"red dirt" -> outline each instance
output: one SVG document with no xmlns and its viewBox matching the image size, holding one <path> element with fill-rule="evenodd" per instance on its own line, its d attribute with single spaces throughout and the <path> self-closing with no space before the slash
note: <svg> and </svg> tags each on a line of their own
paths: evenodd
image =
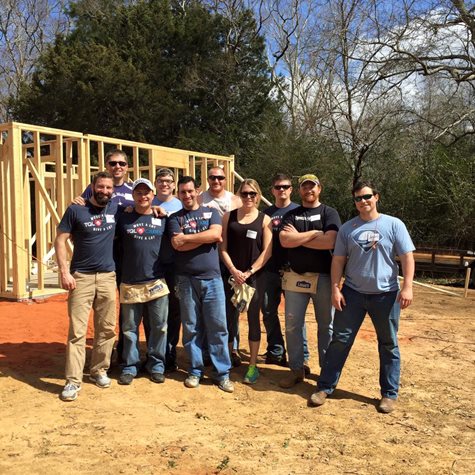
<svg viewBox="0 0 475 475">
<path fill-rule="evenodd" d="M 416 287 L 414 304 L 402 314 L 400 338 L 403 361 L 401 392 L 397 410 L 389 415 L 378 414 L 375 409 L 378 395 L 378 362 L 374 331 L 368 319 L 363 325 L 334 395 L 320 409 L 308 408 L 306 402 L 315 385 L 318 363 L 316 359 L 316 326 L 312 312 L 307 315 L 307 327 L 312 354 L 310 379 L 289 390 L 280 389 L 277 382 L 289 370 L 275 366 L 260 364 L 261 378 L 252 388 L 241 383 L 247 364 L 231 372 L 237 390 L 231 395 L 220 392 L 207 377 L 196 391 L 184 388 L 186 361 L 183 350 L 179 347 L 180 372 L 170 374 L 165 384 L 157 385 L 140 376 L 130 387 L 113 384 L 109 390 L 100 390 L 85 380 L 80 396 L 75 403 L 64 403 L 57 399 L 63 385 L 65 343 L 68 325 L 66 295 L 42 301 L 19 303 L 0 301 L 0 474 L 41 473 L 101 473 L 250 474 L 292 474 L 313 473 L 322 470 L 330 474 L 471 474 L 475 465 L 473 451 L 475 438 L 473 369 L 475 341 L 475 291 L 470 290 L 468 300 Z M 247 326 L 242 317 L 241 330 L 244 361 L 248 355 L 246 342 Z M 110 372 L 113 379 L 117 379 L 118 371 L 116 367 Z"/>
</svg>

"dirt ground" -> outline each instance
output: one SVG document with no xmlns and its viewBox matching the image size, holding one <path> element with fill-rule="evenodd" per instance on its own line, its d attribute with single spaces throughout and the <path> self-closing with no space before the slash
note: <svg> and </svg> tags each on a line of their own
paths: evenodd
<svg viewBox="0 0 475 475">
<path fill-rule="evenodd" d="M 117 385 L 118 368 L 112 368 L 113 385 L 104 391 L 85 380 L 78 401 L 66 404 L 57 398 L 64 384 L 63 375 L 67 323 L 66 296 L 58 296 L 46 301 L 22 303 L 0 302 L 0 474 L 32 473 L 61 474 L 67 473 L 221 474 L 298 474 L 323 472 L 330 474 L 470 474 L 475 472 L 474 436 L 475 432 L 474 407 L 475 291 L 470 289 L 469 299 L 461 299 L 462 289 L 451 289 L 458 297 L 416 286 L 414 305 L 402 313 L 400 339 L 403 362 L 401 391 L 397 410 L 388 416 L 377 413 L 375 405 L 379 396 L 377 347 L 371 322 L 365 321 L 345 368 L 338 389 L 325 405 L 318 409 L 307 407 L 307 399 L 314 387 L 318 370 L 316 351 L 316 326 L 312 312 L 306 316 L 312 352 L 310 379 L 289 390 L 279 389 L 278 382 L 288 369 L 262 364 L 260 380 L 252 387 L 241 384 L 246 364 L 231 372 L 237 388 L 233 394 L 223 393 L 207 378 L 197 390 L 184 388 L 186 361 L 183 349 L 179 348 L 180 371 L 170 374 L 165 384 L 157 385 L 142 376 L 130 386 Z M 247 328 L 242 318 L 241 335 L 247 335 Z M 246 344 L 242 341 L 244 359 L 248 356 Z"/>
</svg>

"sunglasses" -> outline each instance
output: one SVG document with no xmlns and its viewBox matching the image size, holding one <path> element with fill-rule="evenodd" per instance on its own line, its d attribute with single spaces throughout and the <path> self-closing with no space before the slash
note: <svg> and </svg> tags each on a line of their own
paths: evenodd
<svg viewBox="0 0 475 475">
<path fill-rule="evenodd" d="M 292 185 L 287 184 L 285 185 L 275 185 L 273 186 L 274 190 L 286 190 L 290 189 Z"/>
<path fill-rule="evenodd" d="M 207 178 L 213 181 L 216 180 L 222 181 L 225 180 L 226 177 L 225 176 L 215 175 L 211 175 Z"/>
<path fill-rule="evenodd" d="M 358 203 L 362 201 L 363 199 L 365 200 L 369 200 L 375 195 L 373 194 L 366 194 L 364 195 L 356 196 L 354 197 L 354 201 Z"/>
<path fill-rule="evenodd" d="M 240 196 L 243 198 L 249 198 L 247 197 L 254 198 L 257 196 L 257 192 L 253 191 L 249 191 L 251 192 L 240 192 Z"/>
<path fill-rule="evenodd" d="M 124 167 L 128 165 L 127 162 L 123 161 L 114 161 L 112 160 L 108 162 L 108 166 L 109 165 L 112 167 L 114 167 L 118 165 L 122 167 Z"/>
</svg>

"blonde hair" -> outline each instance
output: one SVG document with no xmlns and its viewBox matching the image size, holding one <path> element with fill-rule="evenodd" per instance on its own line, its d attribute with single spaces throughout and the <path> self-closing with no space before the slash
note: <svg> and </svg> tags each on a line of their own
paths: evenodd
<svg viewBox="0 0 475 475">
<path fill-rule="evenodd" d="M 257 198 L 256 207 L 259 207 L 260 201 L 261 201 L 262 193 L 261 189 L 257 181 L 253 179 L 245 179 L 240 185 L 237 191 L 237 194 L 240 195 L 242 188 L 246 185 L 250 187 L 251 189 L 257 193 Z"/>
</svg>

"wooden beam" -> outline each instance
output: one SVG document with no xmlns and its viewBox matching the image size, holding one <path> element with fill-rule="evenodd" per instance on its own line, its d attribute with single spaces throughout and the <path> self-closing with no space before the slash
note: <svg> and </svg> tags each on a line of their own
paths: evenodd
<svg viewBox="0 0 475 475">
<path fill-rule="evenodd" d="M 14 125 L 11 130 L 11 137 L 9 136 L 11 146 L 10 153 L 10 162 L 11 160 L 10 172 L 11 194 L 10 193 L 12 215 L 11 213 L 12 224 L 11 228 L 12 232 L 11 238 L 13 242 L 12 255 L 13 296 L 18 299 L 23 297 L 26 293 L 26 288 L 27 274 L 26 270 L 29 266 L 25 245 L 24 217 L 25 211 L 23 188 L 22 142 L 22 135 L 20 127 Z"/>
<path fill-rule="evenodd" d="M 472 270 L 471 267 L 467 267 L 466 270 L 465 280 L 464 287 L 464 298 L 467 298 L 468 294 L 468 289 L 470 281 L 471 271 Z"/>
<path fill-rule="evenodd" d="M 45 270 L 44 259 L 46 252 L 46 235 L 47 229 L 45 221 L 46 210 L 44 200 L 41 195 L 38 187 L 38 183 L 33 178 L 34 182 L 35 217 L 36 229 L 36 256 L 38 263 L 38 290 L 44 289 L 45 277 Z M 39 131 L 34 131 L 34 149 L 33 162 L 37 168 L 39 181 L 40 183 L 44 183 L 44 171 L 45 167 L 41 160 L 40 135 Z"/>
</svg>

